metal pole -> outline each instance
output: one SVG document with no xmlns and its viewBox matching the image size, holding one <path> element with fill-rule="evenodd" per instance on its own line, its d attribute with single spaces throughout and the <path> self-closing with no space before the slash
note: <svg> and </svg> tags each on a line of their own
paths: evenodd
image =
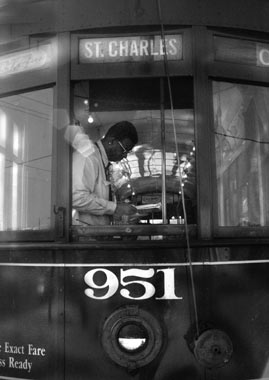
<svg viewBox="0 0 269 380">
<path fill-rule="evenodd" d="M 166 158 L 165 131 L 165 116 L 164 95 L 164 79 L 160 77 L 160 87 L 161 109 L 161 135 L 162 157 L 162 168 L 161 172 L 162 178 L 162 221 L 165 225 L 167 223 L 167 219 L 166 198 Z"/>
</svg>

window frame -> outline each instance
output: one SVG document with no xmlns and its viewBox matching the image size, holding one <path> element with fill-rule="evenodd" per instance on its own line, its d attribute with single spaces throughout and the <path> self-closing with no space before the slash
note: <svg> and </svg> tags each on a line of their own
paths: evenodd
<svg viewBox="0 0 269 380">
<path fill-rule="evenodd" d="M 165 77 L 165 69 L 162 61 L 151 65 L 151 70 L 147 69 L 145 73 L 143 67 L 143 63 L 125 63 L 119 64 L 115 63 L 97 64 L 78 64 L 78 42 L 80 38 L 114 37 L 121 36 L 135 36 L 154 35 L 161 34 L 161 30 L 147 31 L 129 32 L 123 29 L 122 33 L 116 32 L 98 34 L 96 32 L 92 34 L 86 33 L 72 33 L 71 38 L 71 81 L 98 79 L 112 79 L 129 78 L 156 77 L 160 78 Z M 101 231 L 100 227 L 90 226 L 71 226 L 71 240 L 76 241 L 80 236 L 82 242 L 84 235 L 101 236 L 129 236 L 138 235 L 151 236 L 153 240 L 155 235 L 167 236 L 172 235 L 179 239 L 186 234 L 185 226 L 167 224 L 153 225 L 133 225 L 123 226 L 119 225 L 103 226 Z M 178 62 L 168 62 L 170 76 L 192 76 L 192 59 L 191 36 L 191 28 L 171 28 L 166 29 L 166 34 L 182 34 L 183 40 L 183 58 Z M 191 236 L 197 238 L 197 230 L 198 220 L 197 224 L 189 226 L 188 230 Z"/>
</svg>

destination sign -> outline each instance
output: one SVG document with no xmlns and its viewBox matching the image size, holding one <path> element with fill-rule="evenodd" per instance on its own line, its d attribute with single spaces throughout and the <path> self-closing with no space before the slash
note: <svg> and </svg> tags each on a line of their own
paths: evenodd
<svg viewBox="0 0 269 380">
<path fill-rule="evenodd" d="M 265 45 L 257 44 L 257 65 L 260 66 L 265 66 L 269 67 L 269 45 Z"/>
<path fill-rule="evenodd" d="M 236 63 L 247 65 L 257 66 L 267 68 L 269 67 L 269 45 L 250 40 L 245 40 L 230 38 L 215 36 L 214 38 L 215 60 L 218 61 Z"/>
<path fill-rule="evenodd" d="M 166 35 L 164 40 L 159 36 L 133 36 L 125 37 L 103 38 L 83 38 L 79 40 L 79 63 L 98 63 L 133 62 L 158 61 L 163 60 L 165 53 L 168 60 L 182 60 L 183 56 L 182 47 L 182 35 L 177 35 Z"/>
<path fill-rule="evenodd" d="M 5 76 L 23 72 L 30 71 L 47 67 L 52 61 L 52 52 L 51 45 L 44 45 L 37 48 L 33 48 L 10 54 L 8 54 L 0 58 L 0 76 Z"/>
</svg>

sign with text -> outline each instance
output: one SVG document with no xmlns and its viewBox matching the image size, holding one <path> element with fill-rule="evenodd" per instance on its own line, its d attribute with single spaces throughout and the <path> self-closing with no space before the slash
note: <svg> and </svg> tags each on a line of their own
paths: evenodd
<svg viewBox="0 0 269 380">
<path fill-rule="evenodd" d="M 0 58 L 0 75 L 1 77 L 14 74 L 30 71 L 47 67 L 52 63 L 53 54 L 52 53 L 52 49 L 51 45 L 44 45 L 39 47 L 26 50 L 14 53 L 8 54 Z"/>
<path fill-rule="evenodd" d="M 269 45 L 261 44 L 257 44 L 256 50 L 257 52 L 257 65 L 260 66 L 264 66 L 269 67 Z"/>
<path fill-rule="evenodd" d="M 41 360 L 46 356 L 46 348 L 42 347 L 35 347 L 32 343 L 22 344 L 11 343 L 10 341 L 0 341 L 0 369 L 9 369 L 18 370 L 23 373 L 28 374 L 32 372 L 33 368 L 33 364 L 40 365 L 40 364 L 36 362 Z M 9 379 L 7 376 L 5 379 Z"/>
<path fill-rule="evenodd" d="M 103 38 L 83 38 L 79 40 L 79 63 L 105 63 L 128 62 L 147 62 L 163 60 L 166 53 L 168 60 L 183 60 L 182 43 L 182 35 L 177 35 L 167 35 L 164 40 L 159 36 L 133 36 L 125 37 Z"/>
<path fill-rule="evenodd" d="M 269 67 L 269 44 L 265 44 L 250 40 L 238 39 L 215 36 L 214 40 L 215 60 L 218 61 L 234 63 L 263 67 Z"/>
</svg>

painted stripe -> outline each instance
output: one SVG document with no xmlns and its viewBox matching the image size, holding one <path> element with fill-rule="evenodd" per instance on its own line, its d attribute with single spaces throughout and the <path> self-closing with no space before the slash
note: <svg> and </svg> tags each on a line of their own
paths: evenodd
<svg viewBox="0 0 269 380">
<path fill-rule="evenodd" d="M 69 267 L 138 267 L 136 266 L 143 267 L 154 267 L 152 266 L 161 267 L 167 266 L 170 267 L 185 267 L 190 265 L 190 263 L 184 263 L 86 263 L 88 264 L 80 263 L 0 263 L 0 266 L 7 267 L 58 267 L 62 268 Z M 233 261 L 217 261 L 207 262 L 209 261 L 201 262 L 192 262 L 192 266 L 208 266 L 231 265 L 259 264 L 269 264 L 269 259 L 267 260 L 245 260 L 239 261 L 241 260 Z"/>
<path fill-rule="evenodd" d="M 32 379 L 18 378 L 12 377 L 0 376 L 0 379 L 7 380 L 30 380 Z"/>
</svg>

